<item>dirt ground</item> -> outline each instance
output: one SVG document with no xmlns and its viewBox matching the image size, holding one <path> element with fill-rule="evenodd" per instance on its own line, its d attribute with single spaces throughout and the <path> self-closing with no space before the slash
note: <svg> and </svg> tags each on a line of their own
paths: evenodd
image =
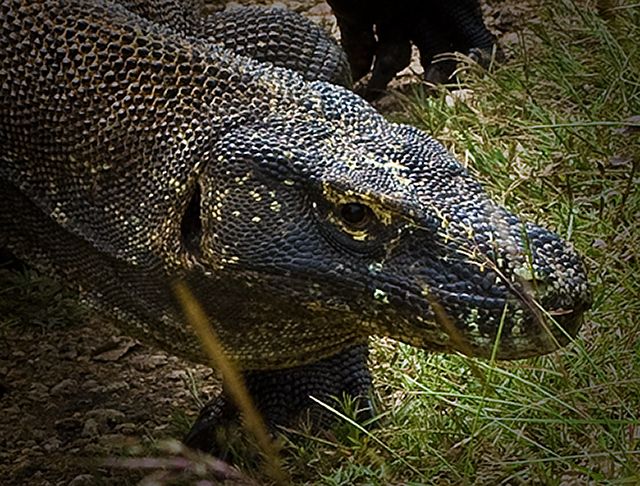
<svg viewBox="0 0 640 486">
<path fill-rule="evenodd" d="M 3 388 L 0 392 L 0 483 L 9 485 L 28 484 L 74 485 L 95 484 L 97 476 L 102 479 L 101 484 L 121 484 L 123 471 L 104 468 L 93 458 L 106 458 L 113 452 L 127 450 L 133 453 L 145 442 L 145 436 L 160 437 L 176 436 L 176 423 L 180 423 L 181 414 L 193 421 L 198 411 L 197 402 L 190 390 L 190 383 L 210 384 L 209 389 L 213 394 L 219 383 L 211 369 L 182 362 L 177 358 L 147 347 L 119 334 L 108 322 L 91 319 L 86 326 L 66 327 L 44 333 L 37 327 L 24 329 L 15 328 L 4 337 L 5 342 L 0 348 L 0 382 Z"/>
<path fill-rule="evenodd" d="M 63 485 L 124 484 L 135 483 L 142 476 L 138 473 L 105 466 L 104 459 L 125 452 L 135 454 L 159 438 L 180 436 L 197 414 L 199 405 L 193 391 L 197 387 L 202 399 L 215 394 L 219 383 L 213 370 L 193 365 L 120 335 L 113 325 L 100 318 L 89 318 L 86 323 L 73 326 L 9 326 L 0 330 L 0 485 Z M 511 41 L 509 30 L 518 17 L 519 6 L 483 5 L 487 23 L 500 37 L 503 44 Z M 337 30 L 329 8 L 322 0 L 288 0 L 278 3 L 308 16 L 336 34 Z M 421 68 L 416 61 L 395 81 L 395 86 L 418 81 Z M 270 1 L 246 2 L 231 3 L 275 3 Z"/>
</svg>

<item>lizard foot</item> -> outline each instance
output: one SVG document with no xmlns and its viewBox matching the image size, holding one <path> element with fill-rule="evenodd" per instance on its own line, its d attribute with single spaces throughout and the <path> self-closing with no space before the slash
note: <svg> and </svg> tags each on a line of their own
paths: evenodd
<svg viewBox="0 0 640 486">
<path fill-rule="evenodd" d="M 307 422 L 314 433 L 329 429 L 337 422 L 337 418 L 331 411 L 314 401 L 312 397 L 334 408 L 340 408 L 341 403 L 351 403 L 356 420 L 363 422 L 372 418 L 375 412 L 370 398 L 371 378 L 367 365 L 368 349 L 366 345 L 356 345 L 337 354 L 312 363 L 287 369 L 264 371 L 248 371 L 243 374 L 246 386 L 270 433 L 275 436 L 281 429 Z M 187 446 L 223 457 L 227 457 L 232 439 L 240 433 L 242 415 L 224 388 L 220 395 L 206 404 L 184 440 Z"/>
</svg>

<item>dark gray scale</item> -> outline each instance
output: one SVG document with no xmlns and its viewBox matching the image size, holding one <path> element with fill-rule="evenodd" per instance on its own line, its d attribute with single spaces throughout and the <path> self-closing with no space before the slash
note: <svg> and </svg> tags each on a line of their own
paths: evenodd
<svg viewBox="0 0 640 486">
<path fill-rule="evenodd" d="M 150 2 L 128 1 L 122 2 L 127 8 L 143 17 L 179 33 L 196 37 L 204 41 L 219 44 L 236 54 L 296 71 L 306 79 L 332 82 L 347 87 L 351 87 L 351 76 L 348 62 L 345 53 L 321 27 L 299 14 L 282 8 L 250 7 L 239 7 L 214 13 L 207 16 L 202 15 L 203 6 L 201 1 L 193 0 L 182 2 L 175 0 L 166 0 L 161 7 Z"/>
<path fill-rule="evenodd" d="M 325 31 L 313 22 L 296 13 L 280 8 L 245 7 L 228 10 L 211 15 L 203 24 L 203 35 L 211 41 L 219 43 L 237 54 L 290 69 L 302 74 L 305 79 L 312 80 L 326 81 L 348 87 L 352 86 L 351 76 L 348 62 L 345 53 Z"/>
</svg>

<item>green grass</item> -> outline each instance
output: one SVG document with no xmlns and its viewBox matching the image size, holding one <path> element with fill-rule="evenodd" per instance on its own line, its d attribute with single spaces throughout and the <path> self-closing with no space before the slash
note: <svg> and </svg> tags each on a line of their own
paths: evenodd
<svg viewBox="0 0 640 486">
<path fill-rule="evenodd" d="M 298 472 L 294 481 L 334 485 L 363 484 L 573 484 L 640 484 L 640 283 L 638 261 L 640 214 L 639 174 L 640 154 L 640 116 L 640 93 L 640 3 L 597 14 L 594 3 L 563 0 L 537 10 L 541 22 L 531 22 L 505 64 L 488 74 L 471 68 L 462 75 L 465 100 L 444 90 L 431 98 L 417 91 L 407 102 L 405 113 L 393 117 L 420 127 L 440 140 L 478 177 L 493 197 L 520 215 L 554 230 L 572 242 L 585 257 L 593 287 L 594 304 L 576 344 L 551 356 L 510 363 L 494 363 L 457 356 L 432 355 L 388 341 L 376 341 L 373 355 L 376 385 L 386 415 L 371 435 L 347 429 L 330 444 L 309 442 L 290 446 L 289 468 Z"/>
</svg>

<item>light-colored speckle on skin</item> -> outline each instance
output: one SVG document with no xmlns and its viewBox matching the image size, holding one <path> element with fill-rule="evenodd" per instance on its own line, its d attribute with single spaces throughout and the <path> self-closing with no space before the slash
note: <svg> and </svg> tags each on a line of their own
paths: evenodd
<svg viewBox="0 0 640 486">
<path fill-rule="evenodd" d="M 534 276 L 531 268 L 527 265 L 521 266 L 513 269 L 513 275 L 525 281 L 530 282 L 536 280 Z"/>
<path fill-rule="evenodd" d="M 472 308 L 466 317 L 465 322 L 466 329 L 467 329 L 469 334 L 480 334 L 479 329 L 478 321 L 479 317 L 479 312 L 477 308 Z"/>
<path fill-rule="evenodd" d="M 220 259 L 222 265 L 231 264 L 237 264 L 240 262 L 240 258 L 236 256 L 227 256 L 229 257 L 224 257 Z"/>
<path fill-rule="evenodd" d="M 280 212 L 281 208 L 281 204 L 276 200 L 273 200 L 270 204 L 270 210 L 277 213 L 278 212 Z"/>
<path fill-rule="evenodd" d="M 385 304 L 389 304 L 389 300 L 387 295 L 384 291 L 379 289 L 375 289 L 373 295 L 374 299 L 378 302 Z"/>
<path fill-rule="evenodd" d="M 512 337 L 518 337 L 522 336 L 526 334 L 524 323 L 525 318 L 523 309 L 517 309 L 514 313 L 511 319 L 512 325 L 510 333 Z"/>
<path fill-rule="evenodd" d="M 383 269 L 383 263 L 381 262 L 373 262 L 375 263 L 371 263 L 368 268 L 370 273 L 378 273 L 382 271 Z"/>
</svg>

